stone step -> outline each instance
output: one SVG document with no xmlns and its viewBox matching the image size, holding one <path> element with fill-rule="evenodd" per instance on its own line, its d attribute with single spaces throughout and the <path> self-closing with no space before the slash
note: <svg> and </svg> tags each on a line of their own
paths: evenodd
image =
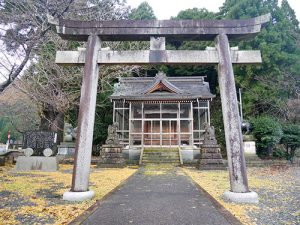
<svg viewBox="0 0 300 225">
<path fill-rule="evenodd" d="M 180 164 L 179 160 L 160 160 L 154 161 L 156 160 L 144 160 L 143 159 L 142 164 L 149 164 L 164 163 L 176 163 Z"/>
<path fill-rule="evenodd" d="M 166 159 L 176 159 L 176 160 L 180 158 L 178 157 L 151 157 L 143 156 L 143 159 L 151 159 L 155 160 Z"/>
<path fill-rule="evenodd" d="M 149 152 L 154 152 L 152 153 L 159 152 L 178 152 L 178 149 L 144 149 L 143 153 L 144 151 L 144 153 Z"/>
<path fill-rule="evenodd" d="M 154 157 L 162 157 L 166 156 L 175 157 L 179 157 L 179 153 L 170 154 L 164 153 L 156 153 L 154 154 L 143 154 L 143 156 Z"/>
<path fill-rule="evenodd" d="M 142 164 L 158 164 L 162 163 L 175 164 L 180 164 L 180 161 L 179 152 L 177 148 L 146 148 L 148 149 L 144 149 L 142 159 Z"/>
<path fill-rule="evenodd" d="M 223 160 L 221 159 L 201 159 L 200 162 L 200 164 L 223 164 Z"/>
<path fill-rule="evenodd" d="M 143 158 L 142 162 L 143 161 L 179 161 L 179 158 Z"/>
</svg>

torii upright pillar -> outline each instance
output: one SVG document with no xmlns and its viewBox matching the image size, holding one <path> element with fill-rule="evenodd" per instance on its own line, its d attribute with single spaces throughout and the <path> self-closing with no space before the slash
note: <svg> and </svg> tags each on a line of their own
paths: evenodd
<svg viewBox="0 0 300 225">
<path fill-rule="evenodd" d="M 101 48 L 100 38 L 96 35 L 90 35 L 88 38 L 86 52 L 83 78 L 82 82 L 80 103 L 78 123 L 78 128 L 75 151 L 75 156 L 71 190 L 64 193 L 63 198 L 64 200 L 75 201 L 80 201 L 90 199 L 94 196 L 94 192 L 89 189 L 89 181 L 92 147 L 95 114 L 97 90 L 99 73 L 99 67 L 97 61 L 98 53 Z"/>
<path fill-rule="evenodd" d="M 246 169 L 246 165 L 243 146 L 243 141 L 241 129 L 241 120 L 239 115 L 238 106 L 237 95 L 233 70 L 230 54 L 230 47 L 227 35 L 225 34 L 218 34 L 215 39 L 216 46 L 219 58 L 218 71 L 218 77 L 220 92 L 225 135 L 230 181 L 231 190 L 224 193 L 224 197 L 229 200 L 236 202 L 257 203 L 258 201 L 258 195 L 254 192 L 249 191 Z"/>
</svg>

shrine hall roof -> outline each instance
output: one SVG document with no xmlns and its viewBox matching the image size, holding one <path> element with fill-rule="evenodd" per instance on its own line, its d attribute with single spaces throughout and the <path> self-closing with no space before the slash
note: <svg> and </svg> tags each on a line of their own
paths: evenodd
<svg viewBox="0 0 300 225">
<path fill-rule="evenodd" d="M 210 90 L 208 82 L 204 82 L 204 77 L 168 77 L 163 73 L 159 72 L 155 77 L 140 77 L 120 78 L 119 83 L 115 84 L 114 91 L 110 98 L 113 100 L 142 101 L 180 101 L 185 100 L 206 99 L 210 99 L 216 97 L 210 93 Z"/>
</svg>

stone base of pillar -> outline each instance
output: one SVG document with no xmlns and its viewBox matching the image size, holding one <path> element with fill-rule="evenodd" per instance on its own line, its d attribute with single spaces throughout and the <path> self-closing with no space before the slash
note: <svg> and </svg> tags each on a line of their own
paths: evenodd
<svg viewBox="0 0 300 225">
<path fill-rule="evenodd" d="M 226 191 L 224 194 L 224 198 L 229 201 L 237 203 L 246 203 L 255 204 L 259 203 L 259 201 L 257 193 L 252 191 L 250 192 L 242 193 L 238 193 L 230 191 Z"/>
<path fill-rule="evenodd" d="M 101 157 L 98 163 L 98 167 L 103 168 L 117 168 L 124 167 L 125 165 L 125 160 L 122 152 L 123 146 L 119 145 L 104 145 L 102 146 Z"/>
<path fill-rule="evenodd" d="M 82 201 L 89 200 L 93 198 L 95 194 L 94 191 L 77 192 L 68 191 L 63 194 L 63 200 L 70 201 Z"/>
</svg>

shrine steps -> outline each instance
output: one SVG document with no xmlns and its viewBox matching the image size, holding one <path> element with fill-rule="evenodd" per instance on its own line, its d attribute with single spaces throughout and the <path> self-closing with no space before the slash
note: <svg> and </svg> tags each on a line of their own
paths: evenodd
<svg viewBox="0 0 300 225">
<path fill-rule="evenodd" d="M 178 165 L 180 164 L 180 160 L 179 151 L 177 148 L 145 148 L 143 152 L 142 159 L 141 161 L 143 165 L 146 164 L 161 164 L 161 163 Z"/>
</svg>

